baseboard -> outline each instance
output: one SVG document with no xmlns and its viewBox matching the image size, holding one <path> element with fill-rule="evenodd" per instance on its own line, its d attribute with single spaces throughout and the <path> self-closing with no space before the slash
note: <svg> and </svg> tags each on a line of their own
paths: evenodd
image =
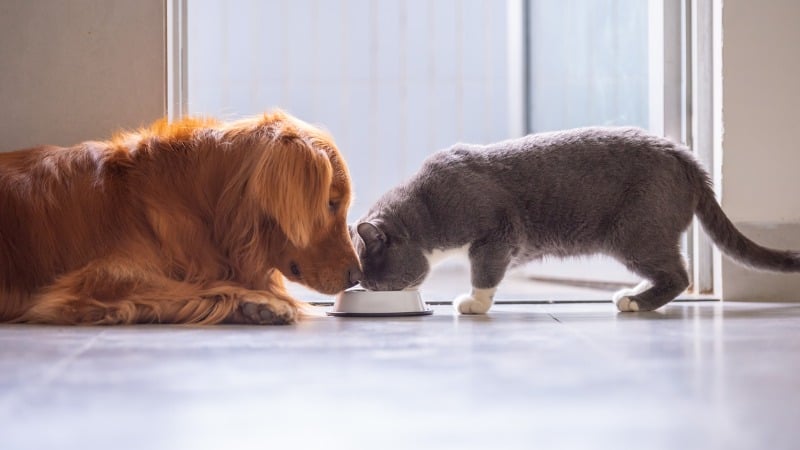
<svg viewBox="0 0 800 450">
<path fill-rule="evenodd" d="M 716 293 L 725 301 L 758 301 L 781 302 L 800 302 L 800 273 L 785 274 L 753 270 L 742 266 L 723 256 L 719 262 L 721 266 L 716 275 L 720 277 L 720 282 L 715 284 L 721 292 Z M 771 248 L 800 250 L 800 224 L 790 223 L 763 223 L 741 222 L 735 224 L 738 229 L 749 238 L 758 243 Z"/>
</svg>

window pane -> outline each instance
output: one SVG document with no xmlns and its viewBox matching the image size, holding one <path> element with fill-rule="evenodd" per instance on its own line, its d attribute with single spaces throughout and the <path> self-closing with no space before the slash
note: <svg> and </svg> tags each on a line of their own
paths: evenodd
<svg viewBox="0 0 800 450">
<path fill-rule="evenodd" d="M 257 0 L 230 2 L 222 0 L 188 0 L 188 90 L 190 114 L 211 114 L 226 118 L 254 114 L 276 106 L 330 131 L 348 162 L 357 194 L 349 218 L 354 221 L 384 192 L 413 174 L 427 155 L 458 142 L 486 143 L 508 138 L 507 2 L 492 0 L 419 0 L 391 1 L 347 0 Z"/>
<path fill-rule="evenodd" d="M 387 190 L 411 176 L 429 154 L 458 142 L 485 143 L 516 137 L 526 125 L 533 132 L 589 125 L 625 125 L 648 126 L 648 2 L 644 0 L 530 0 L 526 2 L 499 0 L 239 0 L 188 0 L 188 105 L 190 114 L 209 114 L 225 119 L 254 114 L 276 107 L 330 130 L 349 164 L 356 195 L 348 220 L 355 221 Z M 584 266 L 572 271 L 561 262 L 552 272 L 563 278 L 582 278 L 588 272 Z M 627 280 L 621 266 L 601 275 L 604 279 Z M 522 31 L 527 31 L 527 65 L 522 63 L 524 51 L 517 51 L 525 40 Z M 548 268 L 538 265 L 538 276 L 548 276 Z M 518 7 L 528 4 L 527 17 Z"/>
<path fill-rule="evenodd" d="M 648 128 L 648 1 L 639 0 L 530 0 L 529 17 L 529 129 L 534 132 L 592 125 L 632 125 Z"/>
<path fill-rule="evenodd" d="M 428 0 L 384 1 L 255 0 L 232 2 L 222 0 L 188 0 L 188 85 L 189 112 L 231 118 L 279 107 L 330 130 L 350 165 L 358 195 L 350 215 L 351 221 L 365 212 L 381 193 L 410 176 L 428 154 L 459 141 L 485 143 L 513 137 L 510 124 L 516 119 L 509 105 L 509 91 L 526 92 L 518 86 L 509 86 L 508 42 L 519 38 L 507 35 L 509 2 L 490 0 Z M 533 132 L 587 125 L 648 125 L 647 1 L 637 0 L 530 0 L 528 21 L 529 47 L 528 125 Z"/>
</svg>

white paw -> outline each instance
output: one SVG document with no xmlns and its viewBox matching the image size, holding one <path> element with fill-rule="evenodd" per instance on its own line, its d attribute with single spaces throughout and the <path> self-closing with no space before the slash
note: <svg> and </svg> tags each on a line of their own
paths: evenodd
<svg viewBox="0 0 800 450">
<path fill-rule="evenodd" d="M 472 293 L 470 294 L 464 294 L 456 298 L 453 302 L 454 307 L 460 314 L 486 314 L 493 304 L 493 298 L 496 288 L 482 289 L 473 288 Z"/>
<path fill-rule="evenodd" d="M 624 312 L 635 312 L 639 310 L 637 302 L 633 300 L 628 296 L 623 296 L 619 298 L 615 298 L 615 303 L 619 311 Z"/>
<path fill-rule="evenodd" d="M 463 294 L 455 299 L 453 302 L 455 309 L 462 314 L 483 314 L 487 313 L 491 306 L 491 303 L 486 302 L 482 302 L 469 294 Z"/>
<path fill-rule="evenodd" d="M 645 280 L 635 287 L 623 289 L 615 293 L 612 298 L 619 311 L 626 312 L 635 312 L 639 310 L 639 306 L 636 301 L 630 298 L 643 292 L 652 287 L 650 282 Z"/>
</svg>

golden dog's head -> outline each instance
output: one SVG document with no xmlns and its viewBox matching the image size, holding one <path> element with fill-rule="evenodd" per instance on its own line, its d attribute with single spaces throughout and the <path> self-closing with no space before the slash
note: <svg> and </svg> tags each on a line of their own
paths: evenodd
<svg viewBox="0 0 800 450">
<path fill-rule="evenodd" d="M 287 278 L 327 294 L 337 293 L 355 284 L 361 277 L 359 263 L 349 236 L 346 217 L 351 200 L 351 183 L 347 167 L 332 138 L 320 130 L 278 110 L 265 116 L 262 123 L 267 124 L 270 143 L 266 151 L 262 152 L 253 169 L 248 189 L 260 202 L 260 206 L 275 222 L 279 230 L 273 230 L 271 250 L 272 264 Z"/>
</svg>

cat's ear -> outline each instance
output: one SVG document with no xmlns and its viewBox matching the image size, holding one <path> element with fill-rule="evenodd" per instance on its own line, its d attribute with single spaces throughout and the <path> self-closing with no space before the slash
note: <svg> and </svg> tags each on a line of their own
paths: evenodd
<svg viewBox="0 0 800 450">
<path fill-rule="evenodd" d="M 379 228 L 380 223 L 368 222 L 363 222 L 358 224 L 356 229 L 358 234 L 364 242 L 366 248 L 369 253 L 377 253 L 381 251 L 385 248 L 387 240 L 386 234 Z"/>
</svg>

